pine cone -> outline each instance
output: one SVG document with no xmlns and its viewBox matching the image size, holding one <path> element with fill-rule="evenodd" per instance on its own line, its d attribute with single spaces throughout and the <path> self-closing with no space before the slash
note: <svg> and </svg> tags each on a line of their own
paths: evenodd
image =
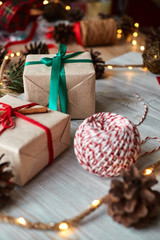
<svg viewBox="0 0 160 240">
<path fill-rule="evenodd" d="M 120 28 L 121 28 L 124 35 L 124 37 L 128 37 L 128 35 L 133 33 L 135 29 L 134 25 L 134 21 L 133 21 L 132 17 L 125 15 L 122 17 L 121 16 L 120 23 Z"/>
<path fill-rule="evenodd" d="M 82 20 L 84 16 L 84 11 L 82 9 L 76 8 L 74 8 L 70 10 L 68 14 L 68 20 L 71 22 L 76 22 Z"/>
<path fill-rule="evenodd" d="M 53 32 L 53 38 L 54 38 L 56 42 L 60 43 L 67 44 L 73 41 L 75 41 L 75 35 L 73 31 L 73 26 L 71 25 L 67 25 L 63 23 L 59 23 L 61 24 L 56 25 Z"/>
<path fill-rule="evenodd" d="M 6 51 L 2 45 L 0 45 L 0 65 L 1 65 L 5 55 L 6 55 L 7 51 L 7 49 Z"/>
<path fill-rule="evenodd" d="M 6 202 L 9 199 L 10 195 L 10 194 L 14 186 L 14 184 L 10 182 L 10 180 L 13 176 L 12 172 L 9 170 L 5 170 L 5 168 L 9 166 L 9 163 L 7 162 L 3 163 L 1 163 L 0 166 L 0 207 L 2 207 Z M 4 155 L 4 154 L 0 156 L 0 162 L 1 160 Z"/>
<path fill-rule="evenodd" d="M 118 180 L 113 180 L 111 183 L 111 188 L 109 192 L 108 207 L 108 214 L 116 221 L 128 227 L 143 228 L 149 225 L 152 220 L 157 217 L 157 212 L 158 204 L 160 197 L 160 193 L 151 189 L 151 187 L 157 183 L 157 181 L 154 175 L 150 175 L 146 176 L 139 172 L 136 167 L 132 167 L 129 171 L 124 171 L 123 176 L 123 182 Z"/>
<path fill-rule="evenodd" d="M 23 53 L 24 56 L 31 54 L 48 54 L 48 48 L 46 44 L 41 42 L 38 43 L 36 42 L 32 43 L 31 42 L 29 46 L 25 45 L 25 47 L 26 51 L 24 52 Z"/>
<path fill-rule="evenodd" d="M 93 49 L 91 49 L 90 52 L 93 63 L 95 69 L 96 75 L 96 79 L 97 79 L 101 78 L 104 73 L 105 69 L 105 65 L 104 65 L 105 63 L 101 57 L 100 59 L 99 55 L 101 55 L 101 53 L 97 51 L 93 52 Z"/>
</svg>

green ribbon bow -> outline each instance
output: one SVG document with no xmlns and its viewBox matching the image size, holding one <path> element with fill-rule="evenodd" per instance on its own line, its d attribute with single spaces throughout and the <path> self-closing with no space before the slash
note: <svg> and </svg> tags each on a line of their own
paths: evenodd
<svg viewBox="0 0 160 240">
<path fill-rule="evenodd" d="M 51 58 L 46 57 L 41 59 L 41 61 L 34 61 L 26 62 L 25 65 L 42 64 L 44 64 L 49 67 L 50 66 L 52 67 L 51 72 L 50 84 L 49 103 L 49 108 L 57 111 L 57 107 L 58 97 L 59 95 L 59 97 L 61 112 L 66 113 L 67 111 L 67 105 L 68 101 L 67 96 L 66 79 L 65 76 L 64 63 L 78 63 L 76 62 L 83 63 L 92 63 L 92 60 L 88 59 L 70 59 L 84 52 L 80 51 L 66 55 L 66 52 L 67 46 L 63 44 L 59 44 L 59 51 L 56 55 L 55 57 Z"/>
</svg>

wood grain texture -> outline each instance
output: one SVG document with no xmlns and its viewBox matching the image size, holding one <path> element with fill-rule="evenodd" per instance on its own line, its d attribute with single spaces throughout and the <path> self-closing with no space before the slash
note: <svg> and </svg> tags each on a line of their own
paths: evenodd
<svg viewBox="0 0 160 240">
<path fill-rule="evenodd" d="M 88 207 L 92 200 L 102 197 L 108 192 L 111 179 L 102 179 L 87 172 L 80 166 L 74 154 L 73 143 L 71 147 L 57 158 L 50 167 L 47 167 L 29 182 L 25 187 L 21 188 L 17 187 L 14 193 L 13 200 L 9 207 L 2 212 L 19 217 L 23 216 L 33 221 L 54 222 L 60 221 L 74 216 Z M 157 81 L 155 75 L 147 71 L 143 71 L 139 68 L 132 71 L 125 69 L 115 69 L 113 70 L 107 70 L 105 78 L 96 81 L 96 112 L 104 111 L 109 112 L 114 112 L 125 116 L 130 119 L 133 123 L 137 123 L 141 117 L 144 110 L 142 105 L 136 97 L 135 92 L 139 93 L 140 97 L 146 102 L 149 108 L 148 114 L 144 122 L 138 127 L 142 139 L 148 136 L 156 136 L 160 138 L 160 133 L 159 129 L 160 123 L 160 86 Z M 135 240 L 158 240 L 160 232 L 160 219 L 154 222 L 149 228 L 139 231 L 132 228 L 128 229 L 114 222 L 107 214 L 105 206 L 101 206 L 99 210 L 87 217 L 77 229 L 73 229 L 66 232 L 59 233 L 47 232 L 18 228 L 18 227 L 0 223 L 0 240 L 10 240 L 15 239 L 28 240 L 32 239 L 37 240 L 57 239 L 56 240 L 64 239 L 71 240 L 122 240 L 126 239 Z M 126 63 L 137 64 L 143 62 L 139 53 L 130 52 L 105 63 L 125 64 Z M 160 160 L 160 152 L 156 152 L 145 157 L 139 158 L 137 165 L 140 169 Z M 71 122 L 71 136 L 72 144 L 76 129 L 82 121 L 75 120 Z M 142 151 L 150 150 L 158 144 L 156 141 L 150 140 L 142 147 Z M 160 190 L 160 183 L 156 185 L 156 189 Z"/>
</svg>

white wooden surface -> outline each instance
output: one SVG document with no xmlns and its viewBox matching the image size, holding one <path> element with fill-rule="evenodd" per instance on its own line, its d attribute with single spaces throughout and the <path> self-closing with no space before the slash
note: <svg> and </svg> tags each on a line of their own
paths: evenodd
<svg viewBox="0 0 160 240">
<path fill-rule="evenodd" d="M 81 211 L 88 207 L 91 201 L 101 197 L 109 191 L 110 179 L 102 179 L 86 172 L 79 164 L 74 154 L 73 145 L 70 148 L 55 160 L 51 166 L 47 167 L 25 186 L 22 188 L 17 187 L 14 193 L 12 204 L 2 211 L 8 214 L 18 217 L 23 216 L 32 221 L 55 222 L 75 216 Z M 125 69 L 106 70 L 106 78 L 101 80 L 97 80 L 96 85 L 96 112 L 102 111 L 119 113 L 129 118 L 135 124 L 143 113 L 144 108 L 136 98 L 135 93 L 138 92 L 148 105 L 149 109 L 146 120 L 138 127 L 142 139 L 147 136 L 156 136 L 160 138 L 160 133 L 159 129 L 160 123 L 160 86 L 157 81 L 155 75 L 147 71 L 143 71 L 139 68 L 132 71 Z M 160 239 L 160 218 L 152 224 L 149 228 L 142 230 L 128 229 L 114 222 L 107 214 L 105 205 L 99 208 L 100 209 L 88 216 L 78 228 L 59 233 L 38 231 L 20 228 L 16 226 L 0 223 L 0 240 L 7 240 L 15 239 L 28 240 L 32 239 L 39 240 L 55 239 L 94 240 L 124 240 L 129 238 L 131 240 L 156 240 Z M 131 52 L 114 59 L 108 63 L 142 63 L 141 55 L 138 53 Z M 160 151 L 139 159 L 136 166 L 143 168 L 152 163 L 160 160 Z M 81 122 L 77 120 L 71 122 L 71 135 L 72 143 L 76 129 Z M 157 142 L 150 141 L 142 147 L 142 151 L 146 151 L 158 145 Z M 160 190 L 160 182 L 155 188 Z"/>
</svg>

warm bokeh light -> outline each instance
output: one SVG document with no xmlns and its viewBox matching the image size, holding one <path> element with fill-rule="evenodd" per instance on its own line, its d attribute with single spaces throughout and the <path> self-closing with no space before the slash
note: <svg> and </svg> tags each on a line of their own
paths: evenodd
<svg viewBox="0 0 160 240">
<path fill-rule="evenodd" d="M 134 25 L 137 29 L 139 27 L 139 23 L 136 22 Z"/>
<path fill-rule="evenodd" d="M 133 35 L 134 37 L 138 37 L 138 33 L 136 32 L 134 32 Z"/>
<path fill-rule="evenodd" d="M 16 52 L 16 56 L 20 56 L 22 54 L 20 52 Z"/>
<path fill-rule="evenodd" d="M 148 71 L 148 68 L 147 67 L 143 67 L 142 70 L 144 71 Z"/>
<path fill-rule="evenodd" d="M 100 200 L 96 199 L 97 200 L 93 200 L 91 204 L 93 206 L 91 207 L 96 207 L 100 204 Z"/>
<path fill-rule="evenodd" d="M 44 0 L 43 3 L 45 5 L 49 4 L 49 1 L 48 0 Z"/>
<path fill-rule="evenodd" d="M 114 68 L 110 65 L 106 67 L 109 69 L 113 69 Z"/>
<path fill-rule="evenodd" d="M 154 58 L 157 59 L 157 55 L 154 55 Z"/>
<path fill-rule="evenodd" d="M 131 70 L 134 68 L 131 66 L 129 66 L 128 69 Z"/>
<path fill-rule="evenodd" d="M 142 46 L 140 46 L 140 50 L 143 51 L 145 50 L 145 48 L 142 44 Z"/>
<path fill-rule="evenodd" d="M 137 45 L 137 41 L 136 40 L 132 40 L 132 45 L 136 46 Z"/>
<path fill-rule="evenodd" d="M 150 175 L 151 174 L 153 169 L 148 169 L 150 168 L 144 170 L 144 175 Z"/>
<path fill-rule="evenodd" d="M 10 56 L 13 57 L 15 56 L 14 53 L 11 53 Z"/>
<path fill-rule="evenodd" d="M 65 8 L 67 11 L 71 9 L 71 8 L 68 4 Z"/>
<path fill-rule="evenodd" d="M 22 217 L 18 218 L 16 219 L 18 220 L 16 220 L 18 224 L 25 225 L 26 225 L 26 220 Z"/>
<path fill-rule="evenodd" d="M 4 2 L 0 1 L 0 5 L 4 4 L 2 3 Z"/>
<path fill-rule="evenodd" d="M 9 59 L 9 56 L 5 56 L 4 59 L 7 60 Z"/>
<path fill-rule="evenodd" d="M 121 34 L 122 33 L 122 29 L 117 29 L 117 33 Z"/>
<path fill-rule="evenodd" d="M 120 39 L 122 36 L 120 33 L 117 33 L 117 39 Z"/>
<path fill-rule="evenodd" d="M 63 222 L 59 224 L 59 230 L 64 231 L 62 230 L 67 230 L 68 228 L 68 224 L 64 222 Z"/>
</svg>

